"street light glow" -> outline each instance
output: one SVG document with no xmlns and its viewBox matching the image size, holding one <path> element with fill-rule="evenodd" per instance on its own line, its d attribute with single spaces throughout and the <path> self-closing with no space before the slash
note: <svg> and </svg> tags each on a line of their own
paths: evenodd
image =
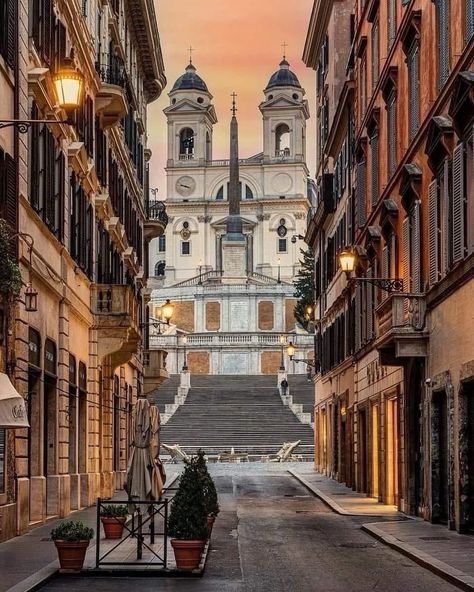
<svg viewBox="0 0 474 592">
<path fill-rule="evenodd" d="M 167 299 L 161 310 L 162 312 L 163 317 L 168 324 L 173 316 L 175 305 L 171 303 L 169 299 Z"/>
<path fill-rule="evenodd" d="M 75 70 L 71 65 L 66 65 L 53 76 L 53 80 L 56 91 L 59 106 L 64 109 L 74 109 L 80 107 L 83 85 L 83 76 Z"/>
<path fill-rule="evenodd" d="M 339 255 L 339 261 L 341 269 L 346 273 L 350 273 L 354 270 L 356 257 L 353 251 L 349 249 L 344 249 Z"/>
</svg>

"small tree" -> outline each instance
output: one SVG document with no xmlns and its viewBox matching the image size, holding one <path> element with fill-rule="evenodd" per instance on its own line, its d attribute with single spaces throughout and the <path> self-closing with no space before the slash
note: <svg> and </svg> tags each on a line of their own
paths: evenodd
<svg viewBox="0 0 474 592">
<path fill-rule="evenodd" d="M 4 300 L 8 303 L 12 302 L 20 293 L 22 285 L 22 280 L 19 266 L 12 254 L 12 241 L 13 233 L 11 228 L 4 219 L 0 219 L 0 258 L 1 262 L 0 269 L 0 292 Z"/>
<path fill-rule="evenodd" d="M 303 259 L 299 259 L 300 267 L 297 273 L 294 281 L 295 291 L 295 296 L 297 300 L 294 311 L 295 319 L 307 330 L 310 319 L 307 318 L 305 310 L 308 305 L 314 306 L 315 261 L 311 248 L 306 250 L 300 249 Z"/>
<path fill-rule="evenodd" d="M 219 513 L 220 509 L 219 507 L 217 491 L 213 480 L 208 470 L 204 451 L 199 450 L 197 454 L 196 464 L 201 478 L 207 515 L 216 517 Z"/>
<path fill-rule="evenodd" d="M 181 540 L 206 540 L 208 535 L 207 522 L 207 513 L 200 471 L 197 464 L 197 460 L 194 458 L 187 463 L 181 476 L 178 489 L 172 502 L 170 514 L 168 520 L 168 531 L 171 536 Z"/>
</svg>

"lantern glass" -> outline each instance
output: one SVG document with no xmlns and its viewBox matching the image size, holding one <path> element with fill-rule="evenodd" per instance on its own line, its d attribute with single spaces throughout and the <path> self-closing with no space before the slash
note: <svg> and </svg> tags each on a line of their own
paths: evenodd
<svg viewBox="0 0 474 592">
<path fill-rule="evenodd" d="M 25 290 L 25 310 L 28 312 L 37 312 L 38 293 L 32 286 L 29 282 Z"/>
<path fill-rule="evenodd" d="M 163 317 L 168 324 L 173 316 L 174 310 L 174 305 L 169 301 L 171 300 L 167 299 L 165 304 L 162 307 L 162 313 Z"/>
<path fill-rule="evenodd" d="M 355 264 L 355 254 L 351 251 L 347 249 L 343 251 L 339 254 L 339 260 L 340 266 L 343 272 L 350 273 L 354 270 Z"/>
<path fill-rule="evenodd" d="M 294 356 L 295 352 L 295 348 L 292 342 L 290 342 L 286 349 L 288 355 L 290 359 Z"/>
<path fill-rule="evenodd" d="M 64 109 L 75 109 L 80 106 L 83 86 L 83 77 L 70 66 L 62 68 L 53 78 L 59 106 Z"/>
</svg>

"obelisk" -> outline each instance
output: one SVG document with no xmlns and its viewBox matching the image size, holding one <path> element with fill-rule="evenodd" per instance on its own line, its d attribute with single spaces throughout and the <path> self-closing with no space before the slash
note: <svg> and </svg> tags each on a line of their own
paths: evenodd
<svg viewBox="0 0 474 592">
<path fill-rule="evenodd" d="M 223 238 L 222 243 L 223 267 L 223 274 L 225 279 L 237 281 L 247 277 L 247 268 L 246 239 L 243 233 L 243 226 L 240 212 L 241 190 L 239 178 L 238 128 L 238 124 L 236 116 L 236 94 L 233 92 L 232 115 L 230 127 L 230 164 L 229 179 L 228 202 L 228 213 L 226 225 L 226 234 Z"/>
</svg>

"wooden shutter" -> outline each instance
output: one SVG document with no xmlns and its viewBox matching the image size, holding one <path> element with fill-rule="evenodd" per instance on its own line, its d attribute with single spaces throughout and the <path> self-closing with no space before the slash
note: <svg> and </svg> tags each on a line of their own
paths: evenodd
<svg viewBox="0 0 474 592">
<path fill-rule="evenodd" d="M 7 153 L 5 156 L 5 168 L 6 194 L 4 216 L 6 221 L 15 232 L 17 228 L 17 206 L 16 175 L 16 167 L 14 159 Z"/>
<path fill-rule="evenodd" d="M 465 39 L 466 45 L 474 34 L 474 0 L 466 0 L 465 5 Z"/>
<path fill-rule="evenodd" d="M 358 226 L 363 227 L 366 221 L 366 165 L 365 160 L 361 160 L 357 166 L 357 204 Z"/>
<path fill-rule="evenodd" d="M 369 283 L 365 283 L 366 293 L 366 312 L 367 334 L 366 336 L 367 340 L 371 340 L 373 336 L 373 321 L 374 295 L 373 286 Z M 372 267 L 367 270 L 367 277 L 371 279 L 374 277 L 373 271 Z"/>
<path fill-rule="evenodd" d="M 371 55 L 372 75 L 372 90 L 374 91 L 377 85 L 378 80 L 379 76 L 379 29 L 378 20 L 373 22 L 371 34 L 371 49 L 372 57 Z"/>
<path fill-rule="evenodd" d="M 391 276 L 389 266 L 389 246 L 385 245 L 382 250 L 382 274 L 381 274 L 383 278 L 387 278 Z M 387 291 L 386 293 L 383 289 L 381 292 L 382 298 L 383 301 L 387 296 Z"/>
<path fill-rule="evenodd" d="M 421 201 L 416 201 L 413 205 L 411 227 L 411 253 L 410 253 L 412 273 L 412 291 L 415 293 L 421 293 L 422 289 L 421 282 L 422 254 L 421 253 Z"/>
<path fill-rule="evenodd" d="M 355 351 L 359 350 L 361 346 L 361 289 L 360 285 L 357 285 L 355 291 Z"/>
<path fill-rule="evenodd" d="M 6 0 L 6 20 L 7 18 L 6 27 L 6 52 L 5 59 L 10 68 L 14 69 L 17 52 L 16 49 L 16 40 L 18 32 L 17 24 L 16 5 L 17 4 L 16 0 Z"/>
<path fill-rule="evenodd" d="M 444 275 L 449 271 L 451 263 L 451 227 L 450 220 L 451 214 L 450 183 L 450 162 L 446 159 L 443 166 L 443 181 L 442 185 L 443 189 L 442 197 L 443 203 L 443 249 L 444 255 L 443 259 L 444 263 Z"/>
<path fill-rule="evenodd" d="M 408 83 L 409 105 L 408 115 L 409 121 L 409 139 L 413 140 L 418 130 L 419 124 L 419 69 L 419 46 L 418 41 L 414 41 L 409 49 L 407 57 L 408 75 Z"/>
<path fill-rule="evenodd" d="M 392 45 L 396 35 L 396 11 L 395 0 L 388 0 L 387 14 L 388 22 L 388 48 L 390 49 Z"/>
<path fill-rule="evenodd" d="M 431 287 L 438 281 L 439 277 L 439 223 L 438 200 L 438 183 L 436 179 L 429 184 L 428 193 L 428 239 L 429 261 L 429 283 Z"/>
<path fill-rule="evenodd" d="M 392 91 L 387 102 L 387 140 L 388 172 L 390 177 L 394 174 L 396 167 L 397 160 L 396 155 L 396 100 L 395 93 Z"/>
<path fill-rule="evenodd" d="M 465 189 L 464 166 L 464 145 L 461 143 L 455 147 L 453 154 L 453 161 L 452 182 L 453 186 L 452 197 L 452 262 L 454 263 L 463 259 L 465 254 Z"/>
<path fill-rule="evenodd" d="M 376 131 L 370 139 L 371 153 L 371 204 L 374 208 L 378 201 L 379 185 L 379 170 L 378 135 Z"/>
<path fill-rule="evenodd" d="M 437 32 L 438 54 L 438 79 L 439 87 L 443 86 L 449 75 L 449 70 L 450 66 L 449 61 L 449 9 L 448 0 L 436 0 L 437 12 Z"/>
<path fill-rule="evenodd" d="M 403 253 L 403 270 L 404 292 L 411 292 L 412 281 L 411 276 L 411 270 L 410 263 L 411 259 L 410 244 L 410 220 L 408 216 L 403 220 L 402 227 Z"/>
</svg>

